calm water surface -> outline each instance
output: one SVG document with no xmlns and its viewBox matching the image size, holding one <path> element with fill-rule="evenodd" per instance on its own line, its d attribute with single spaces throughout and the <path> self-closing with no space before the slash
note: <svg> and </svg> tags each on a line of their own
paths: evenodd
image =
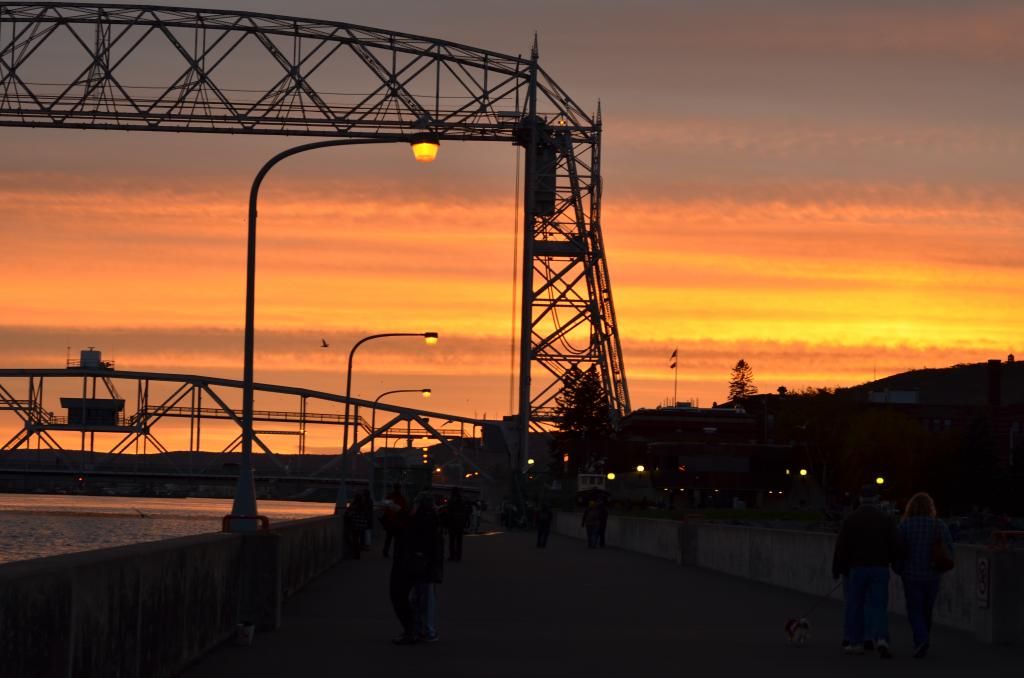
<svg viewBox="0 0 1024 678">
<path fill-rule="evenodd" d="M 231 500 L 192 498 L 181 499 L 12 494 L 0 494 L 0 563 L 204 533 L 220 531 L 222 517 L 230 512 Z M 277 501 L 260 501 L 258 510 L 273 522 L 333 514 L 334 504 L 322 503 Z"/>
</svg>

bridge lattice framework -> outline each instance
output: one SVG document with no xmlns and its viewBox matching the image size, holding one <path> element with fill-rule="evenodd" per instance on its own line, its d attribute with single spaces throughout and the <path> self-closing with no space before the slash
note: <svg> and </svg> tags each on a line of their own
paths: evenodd
<svg viewBox="0 0 1024 678">
<path fill-rule="evenodd" d="M 524 149 L 522 272 L 518 406 L 520 430 L 543 430 L 553 424 L 557 397 L 582 371 L 599 371 L 613 417 L 629 412 L 630 403 L 601 225 L 601 114 L 587 114 L 539 64 L 536 40 L 529 57 L 509 55 L 437 39 L 343 23 L 255 13 L 132 5 L 1 2 L 0 7 L 0 126 L 331 137 L 401 140 L 425 133 L 444 141 L 510 142 Z"/>
<path fill-rule="evenodd" d="M 103 367 L 56 369 L 0 369 L 0 411 L 11 411 L 22 424 L 0 447 L 0 451 L 31 448 L 33 441 L 40 447 L 59 452 L 67 450 L 53 434 L 80 433 L 82 451 L 95 451 L 95 434 L 114 434 L 115 442 L 105 451 L 115 455 L 137 450 L 140 443 L 162 453 L 171 451 L 158 434 L 158 426 L 164 419 L 183 418 L 189 421 L 188 452 L 201 452 L 203 421 L 230 421 L 242 427 L 242 412 L 228 403 L 241 400 L 242 381 L 200 375 L 119 371 Z M 497 422 L 354 398 L 347 399 L 354 409 L 347 421 L 343 414 L 321 410 L 347 402 L 342 395 L 291 386 L 255 383 L 256 392 L 268 396 L 296 398 L 296 409 L 256 410 L 254 421 L 289 425 L 295 428 L 254 430 L 254 444 L 281 467 L 266 436 L 297 436 L 299 454 L 305 453 L 307 431 L 314 426 L 349 426 L 358 432 L 354 449 L 365 451 L 368 445 L 404 442 L 409 446 L 426 441 L 446 447 L 453 459 L 479 470 L 478 465 L 466 455 L 468 439 L 472 448 L 480 447 L 478 437 L 485 425 L 498 426 Z M 135 412 L 120 415 L 108 423 L 96 423 L 84 409 L 76 418 L 56 414 L 48 405 L 46 385 L 57 381 L 58 393 L 82 392 L 82 406 L 99 399 L 121 399 L 118 387 L 136 391 Z M 339 457 L 326 457 L 318 472 L 326 471 L 338 463 Z M 241 432 L 221 450 L 225 452 L 234 451 L 241 443 Z M 379 424 L 359 414 L 360 409 L 380 413 Z M 166 395 L 157 398 L 153 384 L 163 385 Z M 21 388 L 14 385 L 20 380 L 24 383 Z M 17 397 L 23 391 L 26 397 Z"/>
</svg>

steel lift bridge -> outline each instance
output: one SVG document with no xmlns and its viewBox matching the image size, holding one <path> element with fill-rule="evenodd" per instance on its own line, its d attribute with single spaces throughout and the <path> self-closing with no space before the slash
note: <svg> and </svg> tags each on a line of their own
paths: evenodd
<svg viewBox="0 0 1024 678">
<path fill-rule="evenodd" d="M 105 4 L 0 2 L 0 126 L 140 131 L 278 135 L 409 142 L 424 135 L 440 141 L 485 141 L 519 145 L 523 152 L 523 243 L 519 367 L 518 431 L 547 429 L 552 425 L 555 400 L 568 380 L 593 367 L 601 374 L 612 416 L 627 414 L 630 404 L 601 228 L 601 113 L 587 114 L 539 64 L 536 40 L 528 59 L 436 39 L 341 23 L 246 12 Z M 526 436 L 518 435 L 518 463 L 525 462 Z"/>
<path fill-rule="evenodd" d="M 104 451 L 114 454 L 151 449 L 159 454 L 173 450 L 164 442 L 162 427 L 173 420 L 188 420 L 188 453 L 203 452 L 204 422 L 232 422 L 242 426 L 242 411 L 228 404 L 240 401 L 241 381 L 208 376 L 115 370 L 114 361 L 104 360 L 98 350 L 82 350 L 80 359 L 68 359 L 66 369 L 0 369 L 0 411 L 9 411 L 18 417 L 22 426 L 0 446 L 0 451 L 41 448 L 55 451 L 70 469 L 78 470 L 75 460 L 62 454 L 67 450 L 57 438 L 73 434 L 81 435 L 80 451 L 94 452 L 97 432 L 113 442 Z M 296 438 L 298 455 L 306 453 L 306 439 L 311 427 L 350 425 L 356 432 L 355 450 L 373 444 L 380 447 L 402 444 L 410 448 L 426 440 L 437 441 L 449 451 L 449 461 L 479 471 L 479 464 L 471 457 L 476 445 L 463 444 L 489 422 L 392 404 L 351 398 L 354 411 L 348 416 L 327 410 L 345 402 L 345 396 L 303 388 L 256 383 L 256 391 L 281 403 L 278 408 L 254 411 L 254 421 L 262 427 L 254 431 L 253 442 L 268 455 L 275 472 L 288 476 L 289 470 L 275 459 L 266 438 L 284 436 Z M 300 468 L 316 476 L 337 465 L 338 457 L 311 456 Z M 47 405 L 47 385 L 58 390 L 63 413 L 56 412 Z M 129 412 L 118 388 L 134 390 L 134 410 Z M 224 453 L 236 450 L 242 441 L 240 433 L 223 447 Z M 28 398 L 16 398 L 13 383 L 23 382 Z"/>
</svg>

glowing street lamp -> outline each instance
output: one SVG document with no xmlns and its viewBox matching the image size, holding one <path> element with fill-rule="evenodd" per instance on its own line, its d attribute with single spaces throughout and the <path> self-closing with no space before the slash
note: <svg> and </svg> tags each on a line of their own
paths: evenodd
<svg viewBox="0 0 1024 678">
<path fill-rule="evenodd" d="M 606 476 L 607 480 L 612 481 L 616 479 L 616 474 L 613 472 L 609 472 Z"/>
<path fill-rule="evenodd" d="M 879 486 L 881 486 L 885 484 L 885 478 L 881 476 L 879 476 L 875 478 L 875 484 Z"/>
<path fill-rule="evenodd" d="M 807 469 L 800 469 L 799 471 L 799 475 L 802 477 L 806 477 L 808 474 L 808 473 Z"/>
<path fill-rule="evenodd" d="M 436 159 L 439 149 L 440 142 L 436 135 L 430 134 L 419 134 L 411 137 L 410 144 L 416 162 L 429 163 Z"/>
<path fill-rule="evenodd" d="M 643 473 L 645 470 L 645 466 L 641 464 L 636 466 L 636 471 L 639 473 Z"/>
<path fill-rule="evenodd" d="M 435 345 L 438 341 L 438 333 L 432 331 L 415 333 L 403 332 L 382 333 L 366 336 L 355 343 L 351 349 L 348 356 L 344 414 L 343 425 L 343 443 L 341 453 L 341 482 L 335 509 L 337 513 L 341 513 L 344 509 L 346 502 L 346 494 L 347 466 L 349 442 L 351 385 L 353 368 L 353 360 L 356 350 L 363 344 L 369 341 L 383 338 L 398 337 L 422 337 L 427 345 Z M 358 410 L 355 416 L 358 417 Z"/>
<path fill-rule="evenodd" d="M 375 422 L 376 412 L 376 406 L 383 397 L 390 395 L 400 393 L 420 393 L 425 400 L 432 396 L 432 388 L 423 388 L 421 389 L 397 389 L 384 392 L 375 398 L 371 416 L 371 430 L 373 433 L 371 440 L 371 453 L 375 452 L 376 430 Z"/>
</svg>

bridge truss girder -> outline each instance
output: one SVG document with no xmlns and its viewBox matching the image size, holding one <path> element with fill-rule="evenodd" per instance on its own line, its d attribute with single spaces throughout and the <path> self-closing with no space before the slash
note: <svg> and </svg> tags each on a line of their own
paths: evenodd
<svg viewBox="0 0 1024 678">
<path fill-rule="evenodd" d="M 348 24 L 254 13 L 124 5 L 0 2 L 0 126 L 369 138 L 399 137 L 428 133 L 440 139 L 516 143 L 525 149 L 519 417 L 521 428 L 544 429 L 553 424 L 555 399 L 573 373 L 594 367 L 600 371 L 613 416 L 628 413 L 630 405 L 600 223 L 600 113 L 590 116 L 539 66 L 536 45 L 527 59 L 440 40 Z"/>
<path fill-rule="evenodd" d="M 163 419 L 178 418 L 189 419 L 189 452 L 202 452 L 202 422 L 211 420 L 230 421 L 242 428 L 241 410 L 230 406 L 227 401 L 240 399 L 241 381 L 195 375 L 82 369 L 66 370 L 24 368 L 0 370 L 0 411 L 13 411 L 21 420 L 21 426 L 0 448 L 0 452 L 31 448 L 33 439 L 51 451 L 68 451 L 53 437 L 53 433 L 73 432 L 82 434 L 83 451 L 93 451 L 95 433 L 117 434 L 121 436 L 106 452 L 120 454 L 151 445 L 159 452 L 169 452 L 154 430 Z M 361 450 L 378 441 L 408 441 L 430 439 L 452 451 L 453 456 L 480 470 L 475 463 L 465 458 L 454 439 L 466 437 L 467 425 L 472 437 L 478 429 L 492 422 L 397 405 L 352 398 L 347 401 L 355 408 L 347 420 L 343 414 L 309 411 L 307 401 L 344 405 L 344 396 L 307 389 L 258 383 L 254 386 L 257 394 L 292 396 L 300 400 L 297 410 L 258 410 L 253 413 L 256 422 L 293 424 L 298 428 L 255 431 L 254 442 L 286 474 L 285 468 L 276 460 L 270 445 L 259 434 L 297 436 L 303 452 L 307 428 L 318 425 L 351 427 L 356 444 L 352 449 Z M 136 400 L 135 412 L 122 416 L 115 425 L 72 424 L 44 406 L 42 385 L 46 379 L 51 383 L 62 379 L 106 382 L 135 382 Z M 9 387 L 14 379 L 27 379 L 28 399 L 17 399 Z M 157 402 L 150 399 L 150 383 L 167 384 L 170 393 Z M 381 425 L 372 424 L 359 414 L 359 408 L 383 412 Z M 340 457 L 326 457 L 318 474 L 334 466 Z M 241 438 L 241 433 L 221 451 L 229 452 L 237 448 Z M 216 406 L 203 406 L 204 395 Z M 431 421 L 438 419 L 446 423 L 436 427 Z"/>
</svg>

